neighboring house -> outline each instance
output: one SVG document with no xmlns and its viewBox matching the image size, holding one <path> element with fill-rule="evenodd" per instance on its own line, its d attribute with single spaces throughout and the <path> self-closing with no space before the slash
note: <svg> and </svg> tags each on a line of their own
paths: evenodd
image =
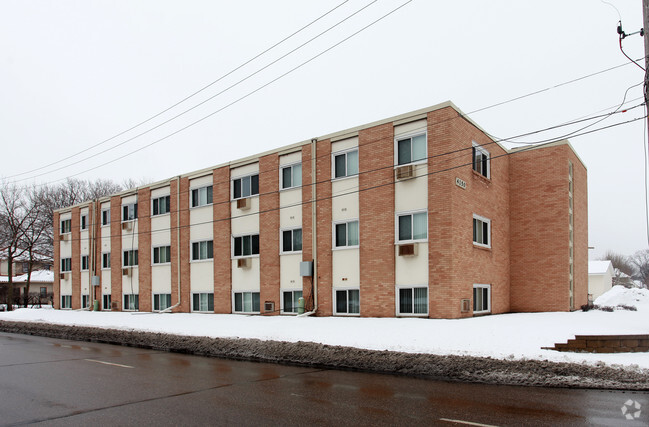
<svg viewBox="0 0 649 427">
<path fill-rule="evenodd" d="M 103 309 L 124 310 L 260 314 L 295 314 L 301 296 L 318 316 L 343 316 L 459 318 L 492 313 L 574 310 L 586 303 L 588 293 L 586 168 L 567 141 L 507 151 L 449 102 L 168 179 L 54 212 L 55 307 L 78 309 L 99 300 Z"/>
<path fill-rule="evenodd" d="M 49 302 L 53 297 L 53 292 L 54 272 L 50 270 L 36 270 L 31 273 L 30 284 L 28 295 L 36 299 L 40 298 L 41 302 Z M 14 290 L 13 295 L 16 300 L 20 299 L 22 301 L 25 293 L 25 289 L 27 281 L 27 274 L 21 274 L 23 275 L 13 277 L 12 282 Z M 9 284 L 8 276 L 4 275 L 0 277 L 0 284 Z"/>
<path fill-rule="evenodd" d="M 612 288 L 615 272 L 611 260 L 605 260 L 603 261 L 589 261 L 588 266 L 589 271 L 588 280 L 588 289 L 593 301 Z"/>
<path fill-rule="evenodd" d="M 23 253 L 13 258 L 13 262 L 12 275 L 15 276 L 21 275 L 28 272 L 29 264 L 29 257 L 27 253 Z M 34 254 L 35 261 L 32 267 L 32 271 L 47 269 L 51 270 L 53 262 L 52 257 L 38 253 Z M 8 264 L 7 249 L 5 248 L 0 249 L 0 275 L 4 276 L 8 275 Z"/>
</svg>

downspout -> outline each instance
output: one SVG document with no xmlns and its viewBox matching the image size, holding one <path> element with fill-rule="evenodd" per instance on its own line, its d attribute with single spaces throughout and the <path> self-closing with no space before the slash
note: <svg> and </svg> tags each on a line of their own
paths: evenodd
<svg viewBox="0 0 649 427">
<path fill-rule="evenodd" d="M 314 303 L 313 310 L 297 316 L 298 317 L 303 317 L 312 315 L 316 313 L 318 305 L 318 296 L 317 287 L 318 283 L 317 264 L 318 266 L 317 257 L 317 209 L 316 202 L 317 198 L 316 187 L 316 148 L 317 138 L 313 138 L 311 141 L 311 178 L 312 200 L 311 204 L 312 208 L 312 243 L 313 265 L 313 274 L 312 279 Z"/>
<path fill-rule="evenodd" d="M 181 246 L 180 237 L 180 182 L 181 176 L 177 176 L 177 192 L 176 215 L 177 219 L 176 223 L 177 243 L 177 273 L 178 295 L 178 302 L 172 306 L 165 309 L 158 313 L 171 313 L 173 309 L 177 308 L 181 303 L 181 257 L 180 252 Z"/>
</svg>

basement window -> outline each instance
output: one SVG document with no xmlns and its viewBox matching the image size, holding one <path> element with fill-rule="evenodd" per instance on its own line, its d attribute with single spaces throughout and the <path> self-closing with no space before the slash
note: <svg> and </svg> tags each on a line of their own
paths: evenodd
<svg viewBox="0 0 649 427">
<path fill-rule="evenodd" d="M 490 300 L 491 298 L 490 285 L 486 284 L 473 284 L 473 310 L 474 314 L 478 314 L 489 313 L 491 310 L 491 305 Z"/>
<path fill-rule="evenodd" d="M 260 292 L 234 292 L 234 313 L 260 313 Z"/>
<path fill-rule="evenodd" d="M 398 303 L 399 315 L 428 315 L 428 289 L 425 287 L 413 287 L 411 288 L 398 288 L 398 297 L 399 299 Z"/>
</svg>

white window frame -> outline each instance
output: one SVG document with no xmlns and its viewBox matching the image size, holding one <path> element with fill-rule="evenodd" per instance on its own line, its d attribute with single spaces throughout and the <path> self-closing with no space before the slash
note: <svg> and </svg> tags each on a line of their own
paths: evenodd
<svg viewBox="0 0 649 427">
<path fill-rule="evenodd" d="M 126 250 L 122 250 L 122 267 L 125 268 L 131 267 L 132 268 L 138 267 L 139 261 L 139 256 L 138 249 L 130 249 Z M 128 255 L 129 265 L 126 264 L 126 259 L 125 254 L 128 253 Z M 134 265 L 132 262 L 133 257 L 137 258 L 136 262 Z"/>
<path fill-rule="evenodd" d="M 259 257 L 259 253 L 261 248 L 261 242 L 259 236 L 259 232 L 255 233 L 239 235 L 233 235 L 231 239 L 231 258 L 234 259 L 250 258 Z M 246 237 L 250 237 L 251 241 L 250 245 L 251 249 L 251 254 L 247 254 L 237 255 L 235 253 L 235 239 L 240 238 L 244 238 Z M 253 236 L 258 236 L 258 252 L 253 254 L 253 245 L 252 240 Z M 242 254 L 243 252 L 243 240 L 242 242 Z"/>
<path fill-rule="evenodd" d="M 214 313 L 214 292 L 193 292 L 191 300 L 191 311 L 198 313 Z M 201 310 L 200 308 L 202 296 L 206 296 L 207 301 L 207 310 Z M 195 296 L 198 296 L 199 300 L 199 308 L 195 307 L 194 300 Z M 212 309 L 209 308 L 210 302 L 212 306 Z"/>
<path fill-rule="evenodd" d="M 154 293 L 152 296 L 152 311 L 157 312 L 159 312 L 171 307 L 171 293 Z M 166 300 L 168 296 L 168 301 L 169 305 L 162 307 L 160 305 L 160 296 L 164 296 Z M 156 304 L 156 300 L 157 298 L 158 307 L 157 309 L 155 308 Z"/>
<path fill-rule="evenodd" d="M 260 291 L 232 291 L 232 312 L 238 314 L 259 314 L 261 309 Z M 253 303 L 252 294 L 259 294 L 259 311 L 236 311 L 236 294 L 242 294 L 242 310 L 244 306 L 243 294 L 247 294 L 251 294 L 251 309 Z"/>
<path fill-rule="evenodd" d="M 359 157 L 358 153 L 359 151 L 358 147 L 342 150 L 332 153 L 331 162 L 331 174 L 332 180 L 340 180 L 358 176 L 359 172 Z M 348 174 L 348 154 L 353 152 L 357 152 L 357 162 L 356 166 L 357 172 L 353 174 Z M 336 177 L 336 157 L 340 156 L 345 156 L 345 174 L 338 177 Z"/>
<path fill-rule="evenodd" d="M 88 217 L 90 216 L 87 214 L 84 214 L 80 215 L 80 228 L 83 232 L 83 230 L 88 230 L 89 228 Z"/>
<path fill-rule="evenodd" d="M 492 236 L 491 238 L 492 233 L 491 226 L 491 220 L 485 217 L 475 214 L 473 214 L 472 221 L 472 233 L 473 245 L 476 246 L 486 248 L 491 248 Z M 475 226 L 475 220 L 477 220 L 487 224 L 487 244 L 482 243 L 476 241 L 473 237 L 474 233 L 473 233 Z"/>
<path fill-rule="evenodd" d="M 190 209 L 198 208 L 200 207 L 209 206 L 213 204 L 213 186 L 212 184 L 206 185 L 198 187 L 191 188 L 189 192 L 190 200 Z M 201 203 L 201 193 L 203 190 L 205 193 L 205 199 L 206 203 Z M 194 194 L 195 190 L 197 193 L 197 203 L 198 204 L 194 205 Z"/>
<path fill-rule="evenodd" d="M 281 314 L 294 315 L 298 314 L 298 302 L 299 296 L 296 300 L 295 296 L 295 292 L 299 292 L 303 294 L 300 297 L 304 296 L 302 288 L 293 288 L 289 289 L 281 289 L 280 296 Z M 294 303 L 294 311 L 285 311 L 284 296 L 285 293 L 291 293 L 292 302 Z M 260 303 L 261 306 L 261 300 Z"/>
<path fill-rule="evenodd" d="M 122 306 L 123 311 L 139 311 L 139 293 L 136 293 L 132 294 L 123 294 L 123 299 L 122 297 L 123 304 L 123 308 Z M 134 308 L 130 308 L 131 304 L 130 305 L 130 300 L 131 298 L 135 298 L 136 307 Z M 129 303 L 127 308 L 126 299 L 128 296 L 129 298 Z"/>
<path fill-rule="evenodd" d="M 358 218 L 340 221 L 334 221 L 332 224 L 332 250 L 342 250 L 359 248 L 360 244 L 360 222 Z M 349 228 L 347 225 L 354 222 L 358 223 L 358 244 L 354 245 L 349 245 Z M 337 226 L 345 223 L 346 227 L 346 244 L 341 246 L 337 246 L 336 235 L 336 230 Z"/>
<path fill-rule="evenodd" d="M 157 246 L 153 246 L 151 249 L 152 250 L 151 255 L 151 264 L 154 265 L 163 265 L 170 264 L 171 262 L 171 246 L 169 245 L 161 245 Z M 161 262 L 155 262 L 155 252 L 157 248 L 159 256 L 160 258 L 160 249 L 162 248 L 168 248 L 169 257 L 169 261 Z"/>
<path fill-rule="evenodd" d="M 61 270 L 59 270 L 63 273 L 66 272 L 70 272 L 72 271 L 71 262 L 72 258 L 70 257 L 66 257 L 68 258 L 61 258 Z M 64 265 L 63 266 L 64 262 L 69 265 Z"/>
<path fill-rule="evenodd" d="M 61 298 L 61 309 L 65 309 L 68 310 L 72 308 L 71 305 L 71 295 L 63 295 L 62 293 Z M 64 302 L 64 301 L 66 301 L 65 305 Z"/>
<path fill-rule="evenodd" d="M 395 298 L 396 312 L 397 316 L 402 317 L 428 317 L 430 310 L 429 304 L 430 296 L 430 290 L 428 285 L 397 285 L 396 288 Z M 414 289 L 426 289 L 426 313 L 414 313 Z M 402 313 L 400 310 L 400 291 L 403 289 L 412 289 L 412 313 Z"/>
<path fill-rule="evenodd" d="M 231 199 L 232 201 L 254 197 L 259 195 L 260 188 L 259 176 L 259 172 L 249 174 L 235 177 L 231 178 Z M 235 181 L 242 181 L 246 178 L 250 178 L 250 194 L 246 195 L 243 195 L 244 191 L 243 190 L 243 186 L 241 183 L 241 191 L 242 195 L 238 197 L 235 197 Z M 252 194 L 253 188 L 253 177 L 257 175 L 257 193 Z"/>
<path fill-rule="evenodd" d="M 170 214 L 170 195 L 163 195 L 165 196 L 160 196 L 152 199 L 151 204 L 151 216 L 157 216 L 166 215 Z M 161 213 L 160 212 L 160 201 L 164 199 L 164 204 L 165 212 Z M 156 208 L 156 204 L 157 206 L 158 213 L 155 213 Z M 169 200 L 168 204 L 167 200 Z"/>
<path fill-rule="evenodd" d="M 297 254 L 302 253 L 303 243 L 303 238 L 302 227 L 295 227 L 297 228 L 292 228 L 280 229 L 280 254 Z M 301 247 L 298 251 L 294 249 L 294 231 L 299 230 L 301 234 Z M 284 232 L 291 232 L 291 246 L 292 250 L 288 251 L 284 248 Z"/>
<path fill-rule="evenodd" d="M 110 208 L 106 208 L 101 210 L 101 226 L 103 227 L 110 226 L 111 222 L 110 212 Z"/>
<path fill-rule="evenodd" d="M 213 239 L 205 239 L 201 240 L 190 241 L 190 263 L 205 262 L 212 261 L 214 257 L 213 253 Z M 206 258 L 200 258 L 200 254 L 201 246 L 204 242 L 205 245 Z M 199 253 L 197 259 L 194 259 L 194 244 L 199 244 L 198 249 Z M 209 243 L 212 243 L 212 255 L 213 256 L 209 257 Z"/>
<path fill-rule="evenodd" d="M 71 232 L 71 219 L 67 218 L 69 219 L 64 219 L 60 220 L 60 231 L 59 229 L 61 235 L 70 234 Z"/>
<path fill-rule="evenodd" d="M 286 190 L 298 188 L 302 186 L 302 162 L 290 163 L 292 164 L 282 165 L 280 168 L 280 178 L 279 176 L 280 184 L 280 190 Z M 291 181 L 290 185 L 285 186 L 284 177 L 284 170 L 290 169 Z M 296 167 L 299 167 L 300 172 L 299 173 L 299 178 L 300 178 L 298 183 L 296 183 L 295 170 Z"/>
<path fill-rule="evenodd" d="M 491 166 L 491 159 L 489 151 L 474 141 L 472 143 L 472 170 L 478 174 L 490 180 Z M 476 154 L 479 152 L 481 155 L 486 157 L 486 169 L 487 167 L 486 175 L 482 169 L 482 163 L 477 163 Z M 478 164 L 480 164 L 480 170 L 476 169 Z"/>
<path fill-rule="evenodd" d="M 121 205 L 121 221 L 122 223 L 127 222 L 131 222 L 137 220 L 138 216 L 137 202 L 133 202 L 135 203 L 130 203 Z M 124 210 L 126 207 L 128 211 L 128 218 L 125 218 L 124 214 Z"/>
<path fill-rule="evenodd" d="M 89 269 L 89 264 L 90 260 L 89 255 L 81 255 L 81 271 L 88 271 Z M 84 257 L 85 259 L 85 269 L 84 266 Z"/>
<path fill-rule="evenodd" d="M 397 168 L 402 166 L 411 165 L 423 164 L 427 163 L 428 158 L 428 154 L 427 131 L 420 131 L 422 130 L 396 136 L 395 135 L 394 142 L 394 167 Z M 423 134 L 425 141 L 424 143 L 425 147 L 424 159 L 412 160 L 412 141 L 415 137 L 422 136 Z M 411 157 L 410 162 L 399 164 L 399 142 L 407 139 L 411 139 Z"/>
<path fill-rule="evenodd" d="M 344 288 L 333 288 L 333 294 L 332 298 L 334 315 L 337 316 L 356 316 L 356 317 L 360 316 L 360 308 L 361 304 L 360 297 L 360 287 L 346 287 Z M 359 313 L 349 313 L 349 291 L 358 291 L 359 297 Z M 347 312 L 337 312 L 337 292 L 345 290 L 347 301 L 346 308 Z"/>
<path fill-rule="evenodd" d="M 111 253 L 109 252 L 103 252 L 102 255 L 102 265 L 101 269 L 104 270 L 110 270 L 111 266 Z M 107 260 L 108 262 L 106 263 L 105 261 Z"/>
<path fill-rule="evenodd" d="M 111 294 L 103 294 L 102 297 L 102 310 L 109 311 L 111 310 Z"/>
<path fill-rule="evenodd" d="M 483 310 L 473 310 L 473 314 L 482 314 L 491 313 L 491 297 L 492 299 L 491 290 L 491 284 L 473 284 L 472 301 L 472 308 L 475 308 L 476 303 L 475 298 L 475 289 L 487 289 L 487 308 Z"/>
<path fill-rule="evenodd" d="M 395 216 L 395 244 L 405 244 L 421 242 L 428 242 L 428 214 L 427 210 L 417 210 L 413 211 L 396 212 Z M 426 218 L 426 237 L 422 239 L 416 239 L 412 238 L 407 240 L 399 240 L 399 218 L 402 216 L 411 216 L 411 237 L 414 237 L 414 215 L 418 214 L 425 214 Z"/>
</svg>

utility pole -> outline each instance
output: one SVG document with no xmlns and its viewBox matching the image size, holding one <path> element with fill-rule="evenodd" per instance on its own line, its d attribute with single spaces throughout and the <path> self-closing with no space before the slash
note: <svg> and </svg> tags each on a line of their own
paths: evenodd
<svg viewBox="0 0 649 427">
<path fill-rule="evenodd" d="M 645 70 L 649 69 L 649 36 L 646 31 L 649 31 L 649 0 L 643 0 L 643 32 L 645 52 Z M 649 76 L 646 70 L 645 73 L 643 91 L 645 104 L 648 105 L 649 97 L 648 88 L 649 90 Z M 648 132 L 649 130 L 649 116 L 647 119 Z"/>
</svg>

